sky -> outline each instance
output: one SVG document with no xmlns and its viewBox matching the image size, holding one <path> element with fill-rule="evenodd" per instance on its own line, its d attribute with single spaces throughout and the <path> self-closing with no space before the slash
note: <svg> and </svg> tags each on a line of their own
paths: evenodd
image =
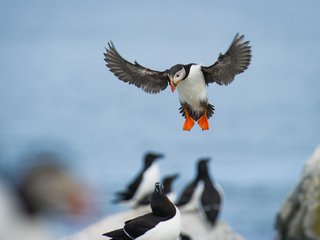
<svg viewBox="0 0 320 240">
<path fill-rule="evenodd" d="M 222 218 L 236 230 L 249 239 L 270 239 L 275 235 L 272 226 L 276 212 L 288 193 L 296 183 L 304 163 L 319 143 L 320 117 L 319 73 L 320 5 L 319 1 L 181 1 L 82 1 L 33 1 L 0 1 L 0 119 L 0 146 L 1 166 L 5 169 L 17 169 L 28 152 L 46 150 L 55 151 L 65 156 L 75 171 L 92 183 L 110 199 L 114 191 L 124 186 L 140 167 L 141 158 L 145 151 L 152 150 L 165 153 L 166 157 L 161 166 L 164 173 L 181 171 L 182 175 L 177 185 L 178 190 L 193 176 L 195 162 L 200 156 L 212 157 L 211 170 L 212 174 L 225 190 L 226 198 Z M 216 109 L 214 117 L 210 119 L 210 130 L 204 133 L 196 126 L 189 132 L 182 132 L 183 119 L 178 112 L 179 104 L 177 94 L 172 94 L 169 88 L 159 94 L 151 95 L 120 81 L 108 71 L 103 60 L 103 53 L 108 42 L 112 40 L 119 52 L 127 59 L 156 70 L 165 70 L 177 63 L 197 63 L 210 66 L 216 60 L 220 52 L 225 52 L 237 32 L 244 34 L 252 47 L 252 61 L 247 71 L 237 76 L 233 83 L 225 87 L 212 84 L 208 87 L 209 101 Z M 107 212 L 115 212 L 117 208 L 106 203 Z"/>
</svg>

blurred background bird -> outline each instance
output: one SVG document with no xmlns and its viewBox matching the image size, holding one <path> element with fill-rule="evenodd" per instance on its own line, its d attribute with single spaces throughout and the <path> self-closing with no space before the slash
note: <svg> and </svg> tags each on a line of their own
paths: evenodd
<svg viewBox="0 0 320 240">
<path fill-rule="evenodd" d="M 160 177 L 160 172 L 159 167 L 157 161 L 158 160 L 163 157 L 163 154 L 159 154 L 150 152 L 145 154 L 143 162 L 143 167 L 134 179 L 127 186 L 126 190 L 122 191 L 116 192 L 116 199 L 112 203 L 124 203 L 130 206 L 135 206 L 141 200 L 147 196 L 151 194 L 154 188 L 154 183 L 159 181 Z"/>
<path fill-rule="evenodd" d="M 59 161 L 57 157 L 50 153 L 42 153 L 37 155 L 25 170 L 20 172 L 20 176 L 9 177 L 8 175 L 0 176 L 0 239 L 12 240 L 14 239 L 37 240 L 44 240 L 55 239 L 55 234 L 54 224 L 50 224 L 54 218 L 61 220 L 69 216 L 76 218 L 89 212 L 90 202 L 88 187 L 78 179 Z"/>
<path fill-rule="evenodd" d="M 197 162 L 196 175 L 195 179 L 192 181 L 185 187 L 176 203 L 182 213 L 195 211 L 204 216 L 206 222 L 213 226 L 215 225 L 221 210 L 222 206 L 222 198 L 223 194 L 220 186 L 211 179 L 207 163 L 211 160 L 205 157 L 204 159 L 201 159 Z"/>
</svg>

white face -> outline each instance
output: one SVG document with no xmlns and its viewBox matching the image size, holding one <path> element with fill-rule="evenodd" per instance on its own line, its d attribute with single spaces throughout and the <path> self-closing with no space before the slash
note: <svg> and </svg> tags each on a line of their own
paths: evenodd
<svg viewBox="0 0 320 240">
<path fill-rule="evenodd" d="M 175 73 L 172 80 L 174 84 L 178 84 L 181 80 L 185 78 L 186 72 L 184 68 L 182 68 L 182 69 Z"/>
</svg>

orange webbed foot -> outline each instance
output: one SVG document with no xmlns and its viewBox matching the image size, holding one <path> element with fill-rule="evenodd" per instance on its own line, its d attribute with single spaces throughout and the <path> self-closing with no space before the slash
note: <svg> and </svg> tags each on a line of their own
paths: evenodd
<svg viewBox="0 0 320 240">
<path fill-rule="evenodd" d="M 189 115 L 187 111 L 185 111 L 186 118 L 183 128 L 184 131 L 190 131 L 194 125 L 194 121 Z"/>
<path fill-rule="evenodd" d="M 198 120 L 198 123 L 202 130 L 205 131 L 203 130 L 208 130 L 209 128 L 209 124 L 206 112 L 205 112 L 203 116 Z"/>
</svg>

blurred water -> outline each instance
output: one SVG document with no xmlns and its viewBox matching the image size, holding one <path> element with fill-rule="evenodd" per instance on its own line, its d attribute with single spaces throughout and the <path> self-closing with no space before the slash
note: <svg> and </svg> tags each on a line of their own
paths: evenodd
<svg viewBox="0 0 320 240">
<path fill-rule="evenodd" d="M 123 187 L 139 169 L 143 153 L 149 149 L 166 153 L 166 159 L 161 162 L 162 173 L 182 172 L 175 188 L 179 189 L 193 176 L 195 160 L 203 156 L 212 156 L 211 171 L 226 193 L 222 219 L 249 239 L 270 239 L 274 236 L 273 225 L 275 214 L 288 192 L 296 182 L 305 161 L 319 143 L 320 123 L 319 41 L 320 3 L 313 1 L 246 1 L 164 1 L 160 2 L 98 1 L 93 2 L 65 1 L 46 2 L 33 0 L 26 2 L 0 1 L 1 56 L 0 61 L 0 154 L 3 168 L 11 169 L 20 164 L 21 156 L 30 149 L 51 149 L 71 155 L 71 166 L 101 192 L 104 215 L 122 209 L 108 204 L 113 192 Z M 178 97 L 167 90 L 157 95 L 149 95 L 132 86 L 128 86 L 117 80 L 104 66 L 103 51 L 109 40 L 113 40 L 120 53 L 130 60 L 136 60 L 147 67 L 163 70 L 177 63 L 197 62 L 208 65 L 215 61 L 219 53 L 226 50 L 236 32 L 244 33 L 251 42 L 253 54 L 252 63 L 247 71 L 240 75 L 229 87 L 209 86 L 210 102 L 216 106 L 215 116 L 210 120 L 211 130 L 203 133 L 196 125 L 191 132 L 182 132 L 183 119 L 178 113 Z"/>
</svg>

